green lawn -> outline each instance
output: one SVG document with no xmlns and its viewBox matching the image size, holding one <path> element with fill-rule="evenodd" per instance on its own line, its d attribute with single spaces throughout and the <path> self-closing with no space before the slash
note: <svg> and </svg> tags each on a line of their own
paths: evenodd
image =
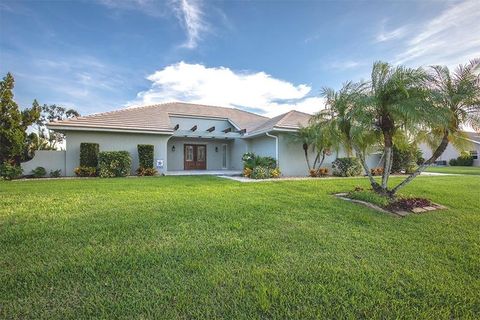
<svg viewBox="0 0 480 320">
<path fill-rule="evenodd" d="M 92 318 L 155 319 L 326 318 L 479 319 L 480 312 L 480 177 L 418 177 L 404 193 L 428 196 L 434 201 L 449 206 L 449 210 L 397 218 L 337 199 L 330 193 L 350 190 L 355 186 L 367 186 L 365 179 L 339 179 L 242 183 L 211 177 L 179 177 L 20 181 L 0 182 L 0 319 L 72 319 Z"/>
<path fill-rule="evenodd" d="M 480 167 L 476 167 L 472 166 L 468 167 L 462 166 L 447 166 L 443 167 L 431 167 L 427 168 L 427 172 L 443 173 L 454 174 L 461 174 L 476 175 L 480 175 Z"/>
</svg>

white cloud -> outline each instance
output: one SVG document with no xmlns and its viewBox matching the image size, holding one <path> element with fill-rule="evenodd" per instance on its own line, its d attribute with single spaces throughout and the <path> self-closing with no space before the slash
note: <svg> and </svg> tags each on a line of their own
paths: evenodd
<svg viewBox="0 0 480 320">
<path fill-rule="evenodd" d="M 176 0 L 174 3 L 174 8 L 177 14 L 177 17 L 181 23 L 185 30 L 187 34 L 187 39 L 183 46 L 183 47 L 191 49 L 196 48 L 199 40 L 201 39 L 203 32 L 207 32 L 209 29 L 204 19 L 204 14 L 201 8 L 199 0 Z"/>
<path fill-rule="evenodd" d="M 395 30 L 389 31 L 382 30 L 376 37 L 376 42 L 384 42 L 402 38 L 407 34 L 408 28 L 405 26 L 394 29 Z"/>
<path fill-rule="evenodd" d="M 101 4 L 111 9 L 118 10 L 134 10 L 153 17 L 165 18 L 173 11 L 179 22 L 185 31 L 187 39 L 182 45 L 183 48 L 193 49 L 197 47 L 198 43 L 202 38 L 204 34 L 211 31 L 209 26 L 206 21 L 204 12 L 202 6 L 201 0 L 171 0 L 167 1 L 145 0 L 99 0 Z M 216 13 L 221 13 L 217 9 Z"/>
<path fill-rule="evenodd" d="M 190 64 L 182 62 L 165 67 L 147 77 L 152 83 L 150 90 L 139 92 L 136 100 L 129 104 L 141 104 L 145 105 L 164 102 L 181 101 L 230 107 L 242 108 L 248 110 L 256 110 L 268 116 L 274 116 L 294 109 L 305 112 L 312 113 L 319 111 L 324 105 L 322 98 L 308 96 L 311 90 L 310 86 L 303 84 L 295 85 L 289 82 L 275 78 L 264 72 L 237 72 L 225 67 L 214 67 L 210 68 L 200 64 Z"/>
<path fill-rule="evenodd" d="M 438 16 L 423 25 L 418 26 L 414 34 L 406 40 L 405 46 L 402 52 L 396 56 L 395 63 L 401 64 L 406 63 L 413 63 L 423 65 L 441 64 L 451 66 L 466 62 L 470 59 L 480 56 L 480 1 L 476 0 L 467 0 L 459 3 L 455 2 L 451 4 Z"/>
<path fill-rule="evenodd" d="M 336 61 L 326 64 L 327 68 L 341 70 L 353 69 L 364 65 L 364 63 L 357 61 L 349 60 L 345 60 L 347 61 Z"/>
</svg>

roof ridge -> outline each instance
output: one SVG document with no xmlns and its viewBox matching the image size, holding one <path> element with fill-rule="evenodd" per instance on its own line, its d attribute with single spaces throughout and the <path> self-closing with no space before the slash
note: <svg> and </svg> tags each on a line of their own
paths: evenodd
<svg viewBox="0 0 480 320">
<path fill-rule="evenodd" d="M 163 106 L 168 105 L 177 104 L 175 103 L 182 104 L 204 107 L 213 108 L 218 108 L 228 110 L 233 110 L 241 112 L 250 114 L 261 118 L 270 119 L 268 117 L 251 112 L 243 110 L 236 108 L 223 107 L 214 105 L 209 105 L 196 103 L 192 103 L 179 101 L 172 101 L 168 102 L 146 105 L 134 106 L 125 108 L 108 111 L 95 113 L 89 115 L 77 117 L 78 118 L 84 118 L 101 115 L 105 115 L 134 110 L 150 108 Z"/>
</svg>

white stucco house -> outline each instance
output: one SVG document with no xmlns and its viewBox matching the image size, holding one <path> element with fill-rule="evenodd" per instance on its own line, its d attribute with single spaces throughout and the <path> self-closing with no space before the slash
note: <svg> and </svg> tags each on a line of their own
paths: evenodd
<svg viewBox="0 0 480 320">
<path fill-rule="evenodd" d="M 156 169 L 162 174 L 177 174 L 198 172 L 240 173 L 243 168 L 241 157 L 247 151 L 263 156 L 271 156 L 277 160 L 279 168 L 284 176 L 307 176 L 308 170 L 301 143 L 294 143 L 290 136 L 302 126 L 307 125 L 311 115 L 297 111 L 291 111 L 273 118 L 267 117 L 237 109 L 177 102 L 147 106 L 123 109 L 54 122 L 48 125 L 49 129 L 64 133 L 66 137 L 66 150 L 55 152 L 54 156 L 46 151 L 38 151 L 34 159 L 22 165 L 25 173 L 40 165 L 48 170 L 61 169 L 63 175 L 74 176 L 74 168 L 79 167 L 80 146 L 81 142 L 98 143 L 101 151 L 128 151 L 132 158 L 132 175 L 138 167 L 137 144 L 153 144 Z M 325 160 L 325 166 L 331 166 L 331 162 L 343 154 L 333 154 Z M 310 156 L 313 163 L 314 156 L 313 151 Z"/>
<path fill-rule="evenodd" d="M 455 159 L 459 157 L 462 151 L 470 153 L 473 158 L 473 166 L 480 166 L 480 133 L 470 132 L 464 132 L 466 136 L 466 140 L 469 146 L 467 150 L 458 150 L 451 144 L 449 144 L 443 154 L 437 159 L 436 164 L 439 165 L 447 165 L 451 159 Z M 423 154 L 423 157 L 427 159 L 432 156 L 432 150 L 425 144 L 421 144 L 420 148 Z"/>
</svg>

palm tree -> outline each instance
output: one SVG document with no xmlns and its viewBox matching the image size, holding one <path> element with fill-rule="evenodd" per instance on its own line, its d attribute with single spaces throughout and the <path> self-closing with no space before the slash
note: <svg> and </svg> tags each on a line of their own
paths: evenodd
<svg viewBox="0 0 480 320">
<path fill-rule="evenodd" d="M 308 154 L 308 151 L 312 144 L 314 140 L 312 128 L 310 127 L 302 127 L 298 130 L 299 131 L 291 136 L 293 141 L 293 142 L 297 142 L 302 144 L 302 148 L 304 152 L 304 155 L 307 165 L 309 171 L 311 170 L 311 166 L 310 161 Z"/>
<path fill-rule="evenodd" d="M 316 168 L 321 166 L 325 158 L 326 154 L 330 151 L 332 143 L 327 131 L 321 126 L 314 125 L 300 128 L 298 132 L 291 136 L 294 142 L 301 143 L 307 165 L 309 171 Z M 315 158 L 312 166 L 310 159 L 308 153 L 309 148 L 315 153 Z"/>
<path fill-rule="evenodd" d="M 480 59 L 475 59 L 464 65 L 460 65 L 452 74 L 448 68 L 444 66 L 432 66 L 429 84 L 432 94 L 432 102 L 439 108 L 443 109 L 446 113 L 447 121 L 441 126 L 434 127 L 429 134 L 435 139 L 430 139 L 430 145 L 435 144 L 435 140 L 440 141 L 433 150 L 432 156 L 427 160 L 413 173 L 401 183 L 392 189 L 393 194 L 406 185 L 422 172 L 429 165 L 433 164 L 443 153 L 450 143 L 461 147 L 462 143 L 466 141 L 461 130 L 464 125 L 469 126 L 476 130 L 480 130 Z"/>
</svg>

